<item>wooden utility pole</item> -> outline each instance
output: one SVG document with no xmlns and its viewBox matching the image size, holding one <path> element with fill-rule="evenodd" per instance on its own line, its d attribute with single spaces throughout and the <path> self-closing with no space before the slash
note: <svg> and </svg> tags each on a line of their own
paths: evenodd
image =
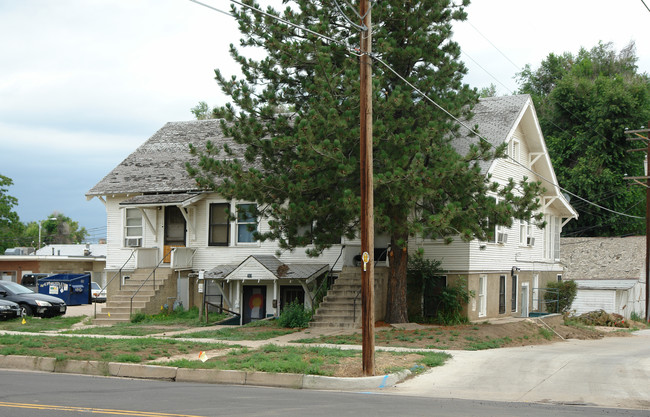
<svg viewBox="0 0 650 417">
<path fill-rule="evenodd" d="M 646 186 L 646 233 L 645 268 L 645 319 L 647 323 L 650 322 L 650 251 L 650 176 L 648 176 L 648 160 L 650 157 L 650 139 L 647 137 L 650 132 L 650 121 L 647 129 L 635 130 L 627 130 L 626 133 L 631 134 L 635 134 L 637 138 L 630 138 L 627 140 L 642 140 L 646 142 L 647 148 L 643 148 L 628 150 L 631 151 L 646 151 L 645 176 L 641 177 L 625 177 L 626 179 L 630 179 L 641 185 Z"/>
<path fill-rule="evenodd" d="M 375 372 L 374 309 L 374 212 L 373 189 L 373 150 L 372 127 L 372 73 L 370 51 L 371 53 L 371 17 L 369 0 L 360 0 L 360 15 L 362 19 L 362 26 L 366 29 L 361 31 L 360 48 L 361 52 L 360 63 L 360 169 L 361 201 L 361 234 L 362 270 L 361 284 L 362 314 L 362 366 L 364 376 L 374 376 Z"/>
</svg>

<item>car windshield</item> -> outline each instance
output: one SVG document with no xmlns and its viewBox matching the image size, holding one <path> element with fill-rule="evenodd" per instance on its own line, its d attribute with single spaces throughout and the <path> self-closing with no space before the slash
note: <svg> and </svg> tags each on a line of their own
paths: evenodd
<svg viewBox="0 0 650 417">
<path fill-rule="evenodd" d="M 92 289 L 96 290 L 100 290 L 101 288 L 98 283 L 94 282 L 92 282 L 91 285 Z"/>
<path fill-rule="evenodd" d="M 5 288 L 7 292 L 9 292 L 15 295 L 19 294 L 32 293 L 34 292 L 32 290 L 21 285 L 13 282 L 2 282 L 2 284 L 0 284 L 0 287 Z"/>
</svg>

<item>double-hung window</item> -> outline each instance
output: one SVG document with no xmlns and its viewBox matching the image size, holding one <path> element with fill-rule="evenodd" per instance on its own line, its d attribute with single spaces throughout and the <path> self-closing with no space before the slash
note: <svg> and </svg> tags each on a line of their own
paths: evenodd
<svg viewBox="0 0 650 417">
<path fill-rule="evenodd" d="M 124 244 L 125 247 L 138 247 L 142 246 L 143 227 L 142 214 L 138 208 L 127 208 L 125 211 L 124 236 L 125 237 Z"/>
<path fill-rule="evenodd" d="M 254 235 L 257 230 L 257 221 L 256 204 L 237 204 L 237 217 L 236 221 L 237 239 L 237 243 L 252 243 L 256 241 Z"/>
<path fill-rule="evenodd" d="M 209 205 L 209 246 L 228 246 L 230 234 L 230 220 L 228 211 L 230 207 L 230 203 L 217 203 Z"/>
</svg>

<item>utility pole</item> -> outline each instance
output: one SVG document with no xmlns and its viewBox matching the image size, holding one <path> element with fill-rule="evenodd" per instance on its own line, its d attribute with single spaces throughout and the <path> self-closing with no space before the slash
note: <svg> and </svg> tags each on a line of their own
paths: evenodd
<svg viewBox="0 0 650 417">
<path fill-rule="evenodd" d="M 374 307 L 374 211 L 373 188 L 373 156 L 372 121 L 372 73 L 370 51 L 371 53 L 371 17 L 369 0 L 360 0 L 360 9 L 361 23 L 364 28 L 360 33 L 360 156 L 361 210 L 361 248 L 363 265 L 362 267 L 361 286 L 362 312 L 362 367 L 364 376 L 374 376 L 375 372 Z"/>
<path fill-rule="evenodd" d="M 650 121 L 647 129 L 635 130 L 627 130 L 626 133 L 636 135 L 636 138 L 630 138 L 627 140 L 642 140 L 646 142 L 647 148 L 643 148 L 628 150 L 629 152 L 638 151 L 646 151 L 645 168 L 645 176 L 641 177 L 625 177 L 625 179 L 629 179 L 647 188 L 646 189 L 646 236 L 645 271 L 645 317 L 646 323 L 650 322 L 650 295 L 649 297 L 650 291 L 650 176 L 648 176 L 648 158 L 650 158 L 650 140 L 648 137 L 648 133 L 650 133 Z M 645 183 L 641 181 L 645 179 Z"/>
</svg>

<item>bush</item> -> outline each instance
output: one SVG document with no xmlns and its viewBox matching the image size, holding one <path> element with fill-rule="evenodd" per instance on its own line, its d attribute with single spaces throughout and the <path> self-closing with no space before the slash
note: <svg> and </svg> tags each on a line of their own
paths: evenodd
<svg viewBox="0 0 650 417">
<path fill-rule="evenodd" d="M 439 306 L 437 320 L 440 324 L 447 325 L 453 325 L 467 323 L 468 319 L 466 315 L 463 314 L 463 308 L 470 300 L 473 295 L 472 292 L 468 291 L 466 278 L 460 277 L 453 285 L 449 285 L 442 290 L 439 300 Z"/>
<path fill-rule="evenodd" d="M 311 319 L 312 315 L 311 311 L 304 308 L 303 304 L 297 301 L 294 301 L 285 306 L 278 319 L 278 324 L 280 327 L 291 328 L 302 328 L 307 327 Z"/>
<path fill-rule="evenodd" d="M 564 313 L 568 312 L 577 293 L 577 284 L 573 281 L 561 281 L 557 282 L 552 282 L 547 285 L 547 289 L 552 291 L 545 291 L 544 296 L 547 312 L 554 313 Z"/>
<path fill-rule="evenodd" d="M 586 313 L 574 318 L 583 323 L 592 326 L 605 326 L 612 327 L 629 328 L 629 322 L 625 320 L 624 316 L 614 313 L 608 313 L 603 310 L 599 310 Z"/>
</svg>

